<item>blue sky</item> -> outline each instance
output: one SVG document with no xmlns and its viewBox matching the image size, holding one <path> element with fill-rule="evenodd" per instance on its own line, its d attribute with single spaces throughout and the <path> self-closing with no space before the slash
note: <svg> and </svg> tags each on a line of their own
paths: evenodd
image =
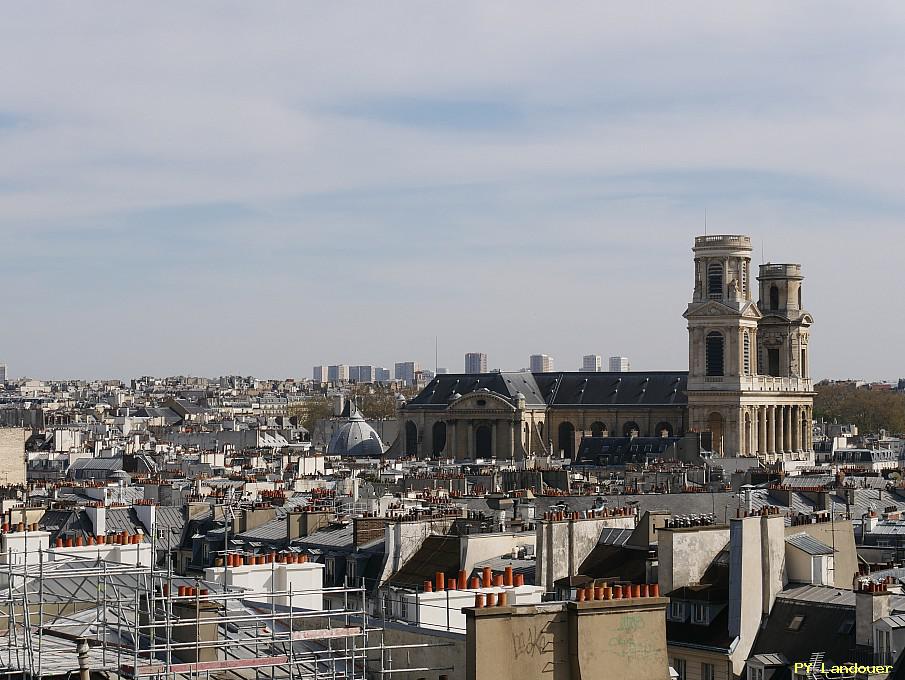
<svg viewBox="0 0 905 680">
<path fill-rule="evenodd" d="M 560 369 L 576 369 L 584 353 L 629 355 L 637 369 L 682 369 L 688 364 L 683 311 L 691 292 L 691 242 L 707 218 L 709 232 L 749 233 L 767 260 L 802 262 L 806 274 L 805 303 L 815 317 L 812 364 L 816 376 L 893 378 L 905 373 L 898 351 L 905 339 L 901 307 L 905 164 L 904 10 L 900 3 L 783 2 L 650 4 L 512 2 L 435 3 L 156 3 L 152 5 L 41 3 L 6 8 L 0 31 L 0 229 L 4 246 L 0 282 L 6 299 L 0 354 L 14 375 L 104 377 L 176 373 L 308 376 L 314 363 L 375 363 L 417 359 L 431 367 L 438 336 L 441 365 L 460 371 L 465 351 L 486 351 L 492 367 L 520 369 L 530 353 L 549 352 Z"/>
</svg>

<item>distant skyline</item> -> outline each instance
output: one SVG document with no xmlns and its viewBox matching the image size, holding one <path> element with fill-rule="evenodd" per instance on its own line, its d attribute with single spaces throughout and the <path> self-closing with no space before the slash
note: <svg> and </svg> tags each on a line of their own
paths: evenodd
<svg viewBox="0 0 905 680">
<path fill-rule="evenodd" d="M 692 238 L 707 232 L 750 234 L 756 260 L 801 262 L 805 273 L 803 304 L 815 317 L 811 344 L 813 377 L 891 379 L 905 374 L 899 349 L 905 342 L 901 305 L 905 167 L 904 5 L 831 2 L 686 3 L 648 8 L 627 4 L 504 2 L 334 4 L 205 2 L 134 5 L 100 1 L 86 4 L 55 2 L 7 6 L 0 30 L 0 147 L 0 235 L 3 245 L 0 357 L 13 376 L 124 378 L 142 375 L 309 377 L 314 364 L 365 363 L 389 367 L 412 359 L 433 370 L 437 336 L 439 365 L 458 371 L 465 352 L 480 347 L 493 367 L 518 370 L 540 351 L 554 356 L 558 369 L 574 370 L 589 351 L 630 357 L 633 370 L 684 370 L 687 366 L 686 325 L 681 315 L 692 294 Z"/>
</svg>

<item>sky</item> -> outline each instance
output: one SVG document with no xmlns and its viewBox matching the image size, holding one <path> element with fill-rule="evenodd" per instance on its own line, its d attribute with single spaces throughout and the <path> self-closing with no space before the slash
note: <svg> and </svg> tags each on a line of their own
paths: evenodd
<svg viewBox="0 0 905 680">
<path fill-rule="evenodd" d="M 626 355 L 636 370 L 685 370 L 688 350 L 683 312 L 692 294 L 692 238 L 707 233 L 749 233 L 755 242 L 755 262 L 801 262 L 805 275 L 803 305 L 814 315 L 811 348 L 813 377 L 892 379 L 905 374 L 901 350 L 905 340 L 903 249 L 905 217 L 905 6 L 900 2 L 530 2 L 176 2 L 95 2 L 8 3 L 0 16 L 0 272 L 0 357 L 13 377 L 125 377 L 143 375 L 310 377 L 313 364 L 377 364 L 414 360 L 433 368 L 436 341 L 440 365 L 459 372 L 465 351 L 486 351 L 490 367 L 519 370 L 533 353 L 551 354 L 558 370 L 577 370 L 583 354 Z"/>
</svg>

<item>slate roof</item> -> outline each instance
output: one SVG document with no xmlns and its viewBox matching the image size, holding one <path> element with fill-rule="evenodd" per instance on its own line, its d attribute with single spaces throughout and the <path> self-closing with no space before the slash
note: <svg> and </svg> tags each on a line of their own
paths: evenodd
<svg viewBox="0 0 905 680">
<path fill-rule="evenodd" d="M 552 407 L 595 406 L 644 406 L 683 405 L 687 404 L 687 372 L 622 372 L 618 373 L 598 372 L 571 372 L 554 374 L 555 380 L 546 401 Z"/>
<path fill-rule="evenodd" d="M 442 571 L 449 577 L 456 575 L 460 567 L 459 554 L 459 540 L 458 536 L 432 535 L 426 538 L 417 552 L 404 564 L 402 568 L 387 580 L 390 585 L 414 588 L 420 590 L 426 580 L 434 581 L 436 572 Z"/>
<path fill-rule="evenodd" d="M 751 654 L 781 654 L 788 659 L 809 659 L 813 652 L 824 652 L 826 666 L 851 661 L 855 645 L 855 613 L 854 606 L 828 604 L 820 602 L 786 599 L 778 597 L 764 627 L 758 632 Z M 803 617 L 797 626 L 789 626 L 796 617 Z"/>
<path fill-rule="evenodd" d="M 786 537 L 786 543 L 787 543 L 803 551 L 809 555 L 829 555 L 835 552 L 831 547 L 812 537 L 804 532 L 803 532 Z"/>
<path fill-rule="evenodd" d="M 325 527 L 306 537 L 293 540 L 291 544 L 304 548 L 339 549 L 350 549 L 353 544 L 353 525 L 350 523 L 343 525 L 337 525 Z"/>
<path fill-rule="evenodd" d="M 524 394 L 526 406 L 535 408 L 547 406 L 532 373 L 526 372 L 507 372 L 502 373 L 468 374 L 443 374 L 435 377 L 417 396 L 407 403 L 406 408 L 445 408 L 455 394 L 464 395 L 484 389 L 511 399 L 519 393 Z"/>
<path fill-rule="evenodd" d="M 576 458 L 579 464 L 618 465 L 643 462 L 648 458 L 661 458 L 669 449 L 674 447 L 681 438 L 675 437 L 592 437 L 582 437 Z"/>
<path fill-rule="evenodd" d="M 602 543 L 598 543 L 588 555 L 579 567 L 576 573 L 595 579 L 610 578 L 633 583 L 646 583 L 646 563 L 649 551 L 645 549 Z"/>
<path fill-rule="evenodd" d="M 477 374 L 446 374 L 435 377 L 417 396 L 407 403 L 406 408 L 445 408 L 455 393 L 463 395 L 485 389 L 511 399 L 518 393 L 523 393 L 527 407 L 622 406 L 683 406 L 687 404 L 687 372 L 630 372 L 620 373 L 598 372 L 558 372 L 552 373 L 506 372 Z"/>
</svg>

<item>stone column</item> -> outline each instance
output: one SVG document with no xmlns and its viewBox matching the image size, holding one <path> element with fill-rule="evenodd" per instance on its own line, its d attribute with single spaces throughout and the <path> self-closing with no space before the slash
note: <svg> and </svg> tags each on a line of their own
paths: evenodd
<svg viewBox="0 0 905 680">
<path fill-rule="evenodd" d="M 520 431 L 520 426 L 519 421 L 512 421 L 510 429 L 510 459 L 514 461 L 516 456 L 516 443 L 518 434 Z"/>
<path fill-rule="evenodd" d="M 783 454 L 785 453 L 784 440 L 784 406 L 777 406 L 775 411 L 776 419 L 776 448 L 778 453 Z"/>
<path fill-rule="evenodd" d="M 800 407 L 796 405 L 791 408 L 792 412 L 792 437 L 793 445 L 792 447 L 795 452 L 800 452 L 802 448 L 800 444 Z"/>
<path fill-rule="evenodd" d="M 806 450 L 809 451 L 813 450 L 813 430 L 811 418 L 811 410 L 809 406 L 805 410 L 805 432 Z"/>
<path fill-rule="evenodd" d="M 768 432 L 767 443 L 767 453 L 773 456 L 776 452 L 776 432 L 775 407 L 771 405 L 767 407 Z"/>
<path fill-rule="evenodd" d="M 762 456 L 766 455 L 767 451 L 767 427 L 766 406 L 758 406 L 756 410 L 758 423 L 758 440 L 757 453 Z"/>
<path fill-rule="evenodd" d="M 785 422 L 785 426 L 784 430 L 785 440 L 785 445 L 784 447 L 787 452 L 791 452 L 794 450 L 792 436 L 792 406 L 784 406 Z"/>
<path fill-rule="evenodd" d="M 467 430 L 467 459 L 473 461 L 475 457 L 474 454 L 474 425 L 473 421 L 469 420 Z"/>
<path fill-rule="evenodd" d="M 460 460 L 459 453 L 457 447 L 457 420 L 448 421 L 448 435 L 447 448 L 449 452 L 448 455 L 455 460 Z"/>
<path fill-rule="evenodd" d="M 494 419 L 491 423 L 491 453 L 492 457 L 496 458 L 500 457 L 497 450 L 498 442 L 498 421 Z"/>
</svg>

